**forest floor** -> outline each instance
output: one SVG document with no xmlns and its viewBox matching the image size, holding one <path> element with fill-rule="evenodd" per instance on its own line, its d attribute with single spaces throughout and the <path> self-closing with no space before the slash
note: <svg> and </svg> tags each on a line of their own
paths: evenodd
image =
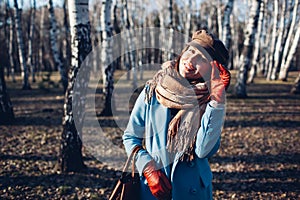
<svg viewBox="0 0 300 200">
<path fill-rule="evenodd" d="M 228 91 L 227 100 L 227 115 L 222 134 L 221 146 L 218 152 L 210 161 L 214 177 L 213 181 L 214 199 L 300 199 L 300 154 L 300 143 L 299 139 L 300 127 L 300 95 L 291 95 L 289 91 L 297 73 L 295 72 L 290 74 L 288 82 L 273 81 L 268 83 L 262 78 L 256 78 L 253 84 L 248 86 L 248 99 L 236 99 L 232 94 L 234 79 Z M 21 90 L 20 81 L 13 83 L 7 80 L 8 88 L 13 105 L 16 119 L 12 125 L 0 125 L 0 199 L 107 199 L 120 174 L 91 155 L 87 150 L 83 147 L 84 159 L 87 169 L 81 173 L 60 174 L 55 171 L 60 145 L 60 139 L 62 131 L 61 121 L 63 113 L 63 97 L 61 88 L 56 88 L 51 85 L 42 85 L 38 83 L 32 86 L 32 90 Z M 121 144 L 121 131 L 112 124 L 106 130 L 113 133 L 112 138 Z"/>
</svg>

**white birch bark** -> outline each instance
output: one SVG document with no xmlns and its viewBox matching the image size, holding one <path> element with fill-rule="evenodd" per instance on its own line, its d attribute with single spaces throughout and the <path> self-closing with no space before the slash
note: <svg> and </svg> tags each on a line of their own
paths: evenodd
<svg viewBox="0 0 300 200">
<path fill-rule="evenodd" d="M 174 36 L 174 29 L 173 12 L 173 0 L 169 0 L 169 20 L 168 25 L 169 31 L 168 44 L 167 49 L 168 47 L 167 56 L 167 60 L 171 60 L 173 55 L 173 47 L 174 43 L 173 45 L 174 38 L 173 40 Z M 191 18 L 190 20 L 190 25 L 191 23 Z M 187 31 L 188 31 L 191 29 L 189 28 Z"/>
<path fill-rule="evenodd" d="M 70 35 L 69 19 L 67 6 L 68 0 L 64 0 L 63 6 L 64 16 L 64 26 L 65 32 L 64 30 L 65 36 L 65 38 L 63 40 L 63 48 L 62 52 L 63 52 L 64 65 L 64 69 L 67 71 L 66 67 L 70 65 L 71 55 Z"/>
<path fill-rule="evenodd" d="M 111 110 L 113 107 L 111 99 L 114 86 L 113 87 L 114 78 L 113 80 L 114 67 L 112 64 L 112 42 L 111 38 L 112 34 L 111 19 L 111 10 L 112 0 L 102 0 L 101 14 L 101 18 L 102 36 L 103 41 L 102 39 L 101 57 L 103 81 L 103 92 L 105 96 L 105 107 L 103 111 L 102 112 L 103 115 L 112 115 L 112 110 Z"/>
<path fill-rule="evenodd" d="M 188 42 L 190 37 L 191 37 L 191 23 L 192 7 L 192 0 L 189 0 L 188 3 L 188 4 L 185 9 L 186 9 L 185 14 L 186 12 L 186 18 L 184 26 L 185 36 L 185 43 L 187 43 Z"/>
<path fill-rule="evenodd" d="M 274 66 L 274 58 L 275 46 L 277 38 L 278 20 L 278 4 L 278 0 L 274 0 L 274 12 L 273 16 L 274 22 L 273 20 L 272 35 L 271 44 L 269 44 L 270 46 L 269 64 L 267 70 L 267 80 L 271 80 L 271 76 L 272 70 Z"/>
<path fill-rule="evenodd" d="M 288 76 L 288 71 L 290 67 L 292 59 L 296 52 L 298 44 L 299 44 L 300 30 L 300 23 L 298 22 L 296 27 L 297 27 L 293 40 L 290 42 L 292 43 L 290 47 L 289 52 L 286 59 L 283 64 L 280 71 L 279 75 L 279 79 L 283 81 L 286 81 Z"/>
<path fill-rule="evenodd" d="M 10 24 L 9 29 L 9 37 L 8 52 L 10 67 L 10 72 L 12 79 L 13 82 L 16 82 L 15 75 L 15 65 L 13 55 L 14 36 L 15 28 L 15 19 L 14 14 L 12 8 L 11 10 L 10 1 L 8 0 L 6 2 L 7 6 L 9 9 L 10 10 L 9 15 L 10 18 L 9 19 Z"/>
<path fill-rule="evenodd" d="M 237 74 L 237 83 L 236 83 L 234 92 L 237 97 L 241 97 L 242 98 L 247 97 L 246 84 L 248 73 L 248 69 L 251 61 L 255 35 L 257 30 L 258 19 L 260 8 L 261 0 L 256 0 L 252 2 L 252 6 L 250 10 L 249 20 L 246 29 L 246 33 L 245 37 L 243 50 L 241 55 L 240 58 L 240 64 L 239 70 Z"/>
<path fill-rule="evenodd" d="M 223 30 L 222 19 L 222 0 L 218 0 L 217 3 L 216 10 L 217 8 L 217 17 L 218 33 L 218 38 L 222 38 L 223 34 Z"/>
<path fill-rule="evenodd" d="M 128 6 L 127 0 L 122 0 L 123 6 L 123 23 L 126 30 L 125 49 L 127 53 L 129 64 L 127 69 L 128 71 L 127 76 L 127 80 L 131 79 L 130 78 L 130 74 L 132 74 L 132 86 L 133 90 L 136 89 L 137 85 L 137 78 L 136 65 L 135 52 L 133 51 L 135 48 L 135 41 L 132 40 L 133 37 L 131 27 L 133 25 L 133 21 L 131 17 L 129 17 Z"/>
<path fill-rule="evenodd" d="M 223 22 L 222 37 L 220 37 L 224 43 L 225 47 L 229 50 L 231 45 L 231 29 L 230 24 L 231 24 L 230 20 L 231 12 L 232 14 L 234 0 L 227 0 L 227 2 L 225 6 L 224 16 L 223 18 Z"/>
<path fill-rule="evenodd" d="M 159 43 L 161 47 L 162 59 L 164 61 L 168 60 L 167 52 L 167 48 L 166 48 L 167 46 L 166 33 L 165 29 L 166 25 L 165 19 L 166 13 L 163 11 L 166 9 L 162 9 L 160 13 L 159 12 L 160 28 Z"/>
<path fill-rule="evenodd" d="M 279 75 L 279 79 L 282 80 L 286 80 L 287 76 L 287 72 L 289 67 L 288 62 L 290 62 L 288 59 L 289 54 L 291 54 L 291 51 L 292 47 L 290 46 L 297 45 L 293 43 L 297 41 L 298 40 L 292 41 L 292 39 L 295 28 L 299 29 L 299 21 L 297 22 L 299 0 L 295 0 L 294 8 L 293 11 L 292 15 L 292 19 L 289 30 L 288 29 L 288 34 L 287 38 L 284 43 L 285 43 L 283 50 L 282 61 L 280 70 Z M 295 39 L 297 39 L 296 35 L 295 34 Z"/>
<path fill-rule="evenodd" d="M 28 69 L 26 63 L 25 51 L 24 47 L 23 34 L 21 16 L 22 18 L 22 10 L 18 5 L 18 1 L 16 0 L 14 0 L 15 10 L 15 21 L 17 38 L 18 44 L 18 48 L 19 60 L 21 67 L 21 73 L 23 80 L 23 84 L 22 89 L 26 90 L 31 89 L 30 84 L 28 78 Z"/>
<path fill-rule="evenodd" d="M 91 29 L 89 19 L 89 13 L 88 0 L 68 0 L 69 15 L 71 31 L 71 40 L 72 58 L 68 73 L 68 86 L 65 95 L 64 109 L 63 126 L 61 145 L 61 154 L 59 160 L 61 171 L 66 172 L 76 172 L 80 171 L 85 167 L 82 156 L 82 144 L 80 136 L 84 119 L 85 107 L 85 92 L 89 82 L 89 72 L 84 73 L 77 77 L 77 74 L 80 69 L 82 63 L 92 48 L 90 36 L 90 31 Z M 74 91 L 75 80 L 79 78 L 81 79 L 76 81 L 77 84 L 81 84 L 81 90 Z M 77 122 L 75 127 L 74 115 L 77 115 Z"/>
<path fill-rule="evenodd" d="M 231 17 L 233 22 L 234 22 L 233 25 L 231 33 L 232 35 L 233 40 L 232 45 L 232 49 L 234 49 L 234 51 L 232 51 L 232 62 L 234 63 L 231 63 L 231 68 L 233 69 L 237 69 L 239 66 L 239 58 L 240 52 L 238 46 L 239 35 L 238 34 L 238 27 L 236 21 L 237 21 L 236 17 L 232 15 Z M 230 66 L 230 63 L 229 64 Z"/>
<path fill-rule="evenodd" d="M 33 0 L 33 5 L 31 9 L 30 20 L 30 26 L 28 40 L 28 49 L 27 62 L 28 70 L 29 68 L 32 76 L 32 82 L 35 82 L 35 67 L 33 61 L 33 49 L 34 49 L 33 45 L 33 41 L 35 34 L 35 25 L 36 7 L 36 0 Z"/>
<path fill-rule="evenodd" d="M 38 51 L 39 59 L 39 68 L 41 69 L 43 65 L 43 61 L 44 57 L 43 52 L 44 52 L 43 50 L 44 44 L 43 46 L 44 36 L 44 22 L 45 12 L 45 8 L 44 6 L 39 10 L 41 10 L 40 17 L 40 24 L 39 41 L 39 53 Z"/>
<path fill-rule="evenodd" d="M 280 53 L 282 50 L 281 48 L 282 44 L 282 40 L 284 35 L 284 31 L 285 27 L 284 28 L 285 22 L 284 24 L 287 9 L 286 8 L 286 0 L 282 0 L 282 6 L 281 10 L 279 26 L 277 32 L 277 36 L 276 45 L 274 51 L 274 65 L 272 69 L 270 79 L 272 80 L 276 80 L 277 76 L 277 73 L 280 66 Z"/>
<path fill-rule="evenodd" d="M 254 45 L 253 56 L 251 67 L 249 74 L 249 79 L 248 77 L 247 83 L 253 83 L 255 77 L 257 73 L 257 70 L 259 63 L 260 56 L 259 56 L 261 44 L 261 40 L 262 35 L 264 18 L 265 14 L 266 2 L 268 0 L 265 0 L 261 2 L 260 11 L 259 16 L 257 29 L 257 33 L 255 37 L 255 41 Z"/>
<path fill-rule="evenodd" d="M 57 26 L 56 22 L 54 9 L 52 0 L 50 0 L 48 1 L 48 5 L 50 24 L 50 43 L 54 62 L 59 71 L 61 80 L 63 87 L 64 91 L 66 90 L 67 86 L 67 79 L 65 70 L 63 66 L 63 63 L 60 58 L 59 53 L 57 42 L 57 36 L 58 38 L 57 30 Z"/>
</svg>

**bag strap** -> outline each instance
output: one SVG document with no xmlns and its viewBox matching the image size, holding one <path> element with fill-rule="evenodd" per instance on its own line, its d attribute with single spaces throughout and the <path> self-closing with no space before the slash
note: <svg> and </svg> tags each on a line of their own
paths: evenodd
<svg viewBox="0 0 300 200">
<path fill-rule="evenodd" d="M 135 161 L 134 163 L 135 157 L 136 155 L 139 150 L 143 148 L 142 147 L 138 145 L 136 146 L 135 146 L 128 158 L 123 169 L 123 172 L 126 172 L 128 168 L 131 161 L 132 160 L 133 160 L 132 165 L 132 170 L 131 168 L 132 174 L 133 177 L 134 175 L 135 169 L 134 171 L 135 165 Z"/>
</svg>

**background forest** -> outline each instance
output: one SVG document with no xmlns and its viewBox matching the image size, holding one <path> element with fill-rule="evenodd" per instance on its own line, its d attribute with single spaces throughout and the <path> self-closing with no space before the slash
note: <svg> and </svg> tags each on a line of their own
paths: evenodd
<svg viewBox="0 0 300 200">
<path fill-rule="evenodd" d="M 116 110 L 124 107 L 127 115 L 133 105 L 135 99 L 143 85 L 164 62 L 175 58 L 186 42 L 190 40 L 192 32 L 200 28 L 207 28 L 222 40 L 230 52 L 230 60 L 227 66 L 232 74 L 232 81 L 227 96 L 227 114 L 222 135 L 222 143 L 219 152 L 210 161 L 214 175 L 214 199 L 300 199 L 299 180 L 300 82 L 300 50 L 299 46 L 300 28 L 299 0 L 257 0 L 253 1 L 215 0 L 160 1 L 106 0 L 0 0 L 0 145 L 0 199 L 106 199 L 120 174 L 120 172 L 98 157 L 113 155 L 111 151 L 103 150 L 96 152 L 89 143 L 82 142 L 80 136 L 87 133 L 82 121 L 89 120 L 89 112 L 95 112 L 104 135 L 110 142 L 122 149 L 122 128 L 115 118 Z M 95 96 L 95 110 L 90 111 L 88 105 L 90 95 Z M 117 93 L 125 102 L 112 97 L 120 87 L 123 93 Z M 88 93 L 91 86 L 95 94 Z"/>
</svg>

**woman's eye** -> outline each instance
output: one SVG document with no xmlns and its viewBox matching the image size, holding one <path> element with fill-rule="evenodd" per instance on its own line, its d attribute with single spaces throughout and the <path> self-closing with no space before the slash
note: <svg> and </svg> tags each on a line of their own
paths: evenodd
<svg viewBox="0 0 300 200">
<path fill-rule="evenodd" d="M 195 54 L 195 50 L 191 49 L 190 48 L 190 52 L 193 54 Z"/>
</svg>

